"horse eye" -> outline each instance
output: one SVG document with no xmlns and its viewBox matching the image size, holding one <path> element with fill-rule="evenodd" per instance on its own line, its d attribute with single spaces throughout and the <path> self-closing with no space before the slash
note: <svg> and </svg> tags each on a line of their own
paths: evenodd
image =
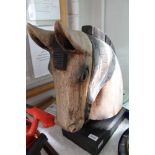
<svg viewBox="0 0 155 155">
<path fill-rule="evenodd" d="M 90 69 L 86 68 L 82 71 L 80 78 L 80 80 L 81 82 L 86 80 L 89 74 L 89 70 Z"/>
</svg>

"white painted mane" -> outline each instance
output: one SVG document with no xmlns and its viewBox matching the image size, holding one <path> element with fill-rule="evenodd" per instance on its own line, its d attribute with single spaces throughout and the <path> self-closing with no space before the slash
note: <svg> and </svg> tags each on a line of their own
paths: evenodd
<svg viewBox="0 0 155 155">
<path fill-rule="evenodd" d="M 89 93 L 88 95 L 92 94 L 93 99 L 91 100 L 93 101 L 92 106 L 89 117 L 89 119 L 95 120 L 99 120 L 106 119 L 112 117 L 118 113 L 122 107 L 123 99 L 123 86 L 122 75 L 118 61 L 118 60 L 113 50 L 108 44 L 104 42 L 103 44 L 104 48 L 103 46 L 104 55 L 101 55 L 100 60 L 97 61 L 100 61 L 102 67 L 98 67 L 95 72 L 92 76 L 89 87 Z M 115 64 L 115 68 L 111 78 L 106 82 L 104 83 L 102 88 L 100 89 L 97 88 L 100 87 L 101 83 L 98 80 L 104 79 L 108 71 L 110 66 L 110 62 L 112 61 L 112 56 L 114 53 Z M 97 84 L 98 82 L 98 86 L 96 86 Z"/>
</svg>

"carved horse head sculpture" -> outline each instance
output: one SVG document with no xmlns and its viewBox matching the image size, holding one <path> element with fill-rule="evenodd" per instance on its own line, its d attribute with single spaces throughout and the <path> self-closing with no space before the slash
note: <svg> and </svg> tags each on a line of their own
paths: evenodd
<svg viewBox="0 0 155 155">
<path fill-rule="evenodd" d="M 57 108 L 56 123 L 66 130 L 72 132 L 79 131 L 77 130 L 81 129 L 86 120 L 101 120 L 109 118 L 115 116 L 120 110 L 122 106 L 123 90 L 122 77 L 120 67 L 117 58 L 115 54 L 113 45 L 109 38 L 102 32 L 94 27 L 90 26 L 82 26 L 82 31 L 84 32 L 78 31 L 69 30 L 62 25 L 58 20 L 54 27 L 54 31 L 49 31 L 40 29 L 30 24 L 27 25 L 27 29 L 29 34 L 34 41 L 41 47 L 49 51 L 50 55 L 49 70 L 53 76 L 56 93 L 56 100 Z"/>
</svg>

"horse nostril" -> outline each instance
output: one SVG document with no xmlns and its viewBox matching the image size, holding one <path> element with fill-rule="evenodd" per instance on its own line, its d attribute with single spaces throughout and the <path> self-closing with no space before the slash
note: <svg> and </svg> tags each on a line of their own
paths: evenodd
<svg viewBox="0 0 155 155">
<path fill-rule="evenodd" d="M 67 130 L 73 133 L 77 131 L 82 128 L 82 127 L 84 123 L 84 119 L 83 118 L 79 118 L 79 120 L 78 121 L 74 121 L 74 122 L 69 124 L 67 129 L 69 129 Z"/>
<path fill-rule="evenodd" d="M 76 132 L 77 129 L 75 128 L 73 128 L 71 132 Z"/>
<path fill-rule="evenodd" d="M 75 125 L 70 125 L 68 129 L 69 129 L 70 132 L 76 132 L 77 131 L 77 127 L 76 129 Z"/>
</svg>

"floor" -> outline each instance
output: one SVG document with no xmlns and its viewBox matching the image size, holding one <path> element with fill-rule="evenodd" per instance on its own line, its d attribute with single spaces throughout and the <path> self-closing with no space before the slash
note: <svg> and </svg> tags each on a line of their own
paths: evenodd
<svg viewBox="0 0 155 155">
<path fill-rule="evenodd" d="M 49 143 L 50 143 L 59 154 L 60 155 L 90 155 L 90 154 L 81 148 L 77 145 L 72 142 L 62 135 L 61 128 L 57 126 L 54 126 L 54 127 L 46 129 L 40 127 L 39 130 L 41 132 L 45 134 L 48 138 Z M 101 151 L 99 155 L 117 155 L 118 142 L 123 132 L 129 127 L 129 123 L 128 120 L 125 119 L 119 126 L 111 138 L 104 147 L 102 151 Z M 48 155 L 43 151 L 42 151 L 42 155 Z"/>
</svg>

